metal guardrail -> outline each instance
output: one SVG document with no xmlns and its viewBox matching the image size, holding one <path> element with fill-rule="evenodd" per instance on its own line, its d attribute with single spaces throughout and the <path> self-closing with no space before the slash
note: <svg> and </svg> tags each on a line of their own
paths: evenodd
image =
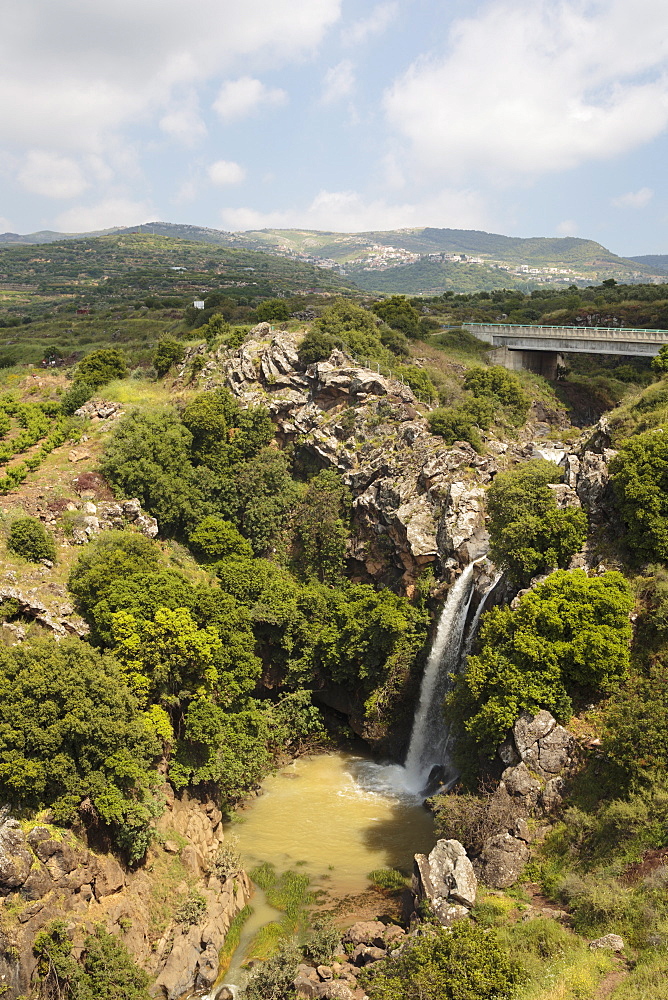
<svg viewBox="0 0 668 1000">
<path fill-rule="evenodd" d="M 546 325 L 487 323 L 465 322 L 460 325 L 474 334 L 478 331 L 500 336 L 512 336 L 514 331 L 519 331 L 522 335 L 548 339 L 556 337 L 586 340 L 612 340 L 668 343 L 668 330 L 615 327 L 593 327 Z"/>
</svg>

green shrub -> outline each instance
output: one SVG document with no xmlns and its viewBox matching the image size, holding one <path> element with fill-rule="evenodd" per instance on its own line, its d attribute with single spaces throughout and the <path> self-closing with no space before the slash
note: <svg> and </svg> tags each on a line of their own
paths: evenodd
<svg viewBox="0 0 668 1000">
<path fill-rule="evenodd" d="M 160 751 L 125 683 L 117 662 L 82 641 L 68 638 L 58 643 L 49 638 L 0 650 L 0 758 L 4 761 L 0 774 L 0 791 L 3 801 L 29 808 L 51 807 L 57 822 L 70 822 L 77 818 L 80 804 L 88 797 L 99 819 L 106 823 L 130 859 L 143 857 L 150 835 L 150 823 L 156 812 L 150 794 L 153 761 Z"/>
<path fill-rule="evenodd" d="M 365 989 L 371 1000 L 441 1000 L 509 1000 L 520 978 L 520 967 L 508 959 L 501 947 L 495 932 L 481 927 L 467 920 L 460 920 L 451 929 L 435 928 L 433 933 L 417 938 L 396 958 L 390 958 L 375 964 L 363 972 L 361 978 Z"/>
<path fill-rule="evenodd" d="M 336 340 L 331 336 L 323 333 L 317 330 L 311 330 L 306 335 L 300 344 L 298 350 L 298 354 L 299 360 L 302 365 L 307 366 L 328 358 L 337 345 Z"/>
<path fill-rule="evenodd" d="M 193 926 L 201 923 L 207 911 L 207 904 L 205 899 L 199 894 L 193 894 L 180 904 L 175 913 L 174 918 L 176 922 L 186 926 Z"/>
<path fill-rule="evenodd" d="M 562 473 L 554 463 L 535 459 L 508 472 L 497 475 L 487 493 L 490 540 L 490 556 L 498 566 L 504 568 L 513 582 L 524 585 L 535 575 L 567 564 L 570 558 L 583 545 L 587 530 L 587 516 L 579 507 L 559 509 L 554 493 L 548 486 L 561 481 Z"/>
<path fill-rule="evenodd" d="M 211 515 L 199 522 L 195 530 L 189 535 L 189 543 L 195 552 L 209 559 L 220 559 L 232 556 L 251 557 L 253 552 L 250 542 L 242 536 L 233 524 L 221 518 Z"/>
<path fill-rule="evenodd" d="M 511 422 L 517 426 L 522 425 L 526 419 L 531 401 L 516 376 L 501 366 L 475 367 L 468 370 L 464 378 L 464 385 L 475 397 L 490 397 L 498 402 L 507 412 Z"/>
<path fill-rule="evenodd" d="M 95 387 L 96 389 L 115 379 L 127 377 L 128 371 L 127 362 L 122 352 L 113 348 L 105 348 L 94 351 L 81 360 L 75 368 L 73 377 L 74 383 L 85 382 Z"/>
<path fill-rule="evenodd" d="M 150 1000 L 148 989 L 150 978 L 132 959 L 124 944 L 101 926 L 97 926 L 92 934 L 86 935 L 78 961 L 72 955 L 72 943 L 65 920 L 53 920 L 36 936 L 33 948 L 37 961 L 36 975 L 41 987 L 40 996 L 57 997 L 63 1000 L 124 1000 Z"/>
<path fill-rule="evenodd" d="M 157 373 L 158 377 L 162 377 L 167 374 L 172 365 L 182 360 L 184 353 L 184 349 L 182 344 L 175 340 L 170 338 L 163 338 L 159 342 L 152 358 L 152 363 Z"/>
<path fill-rule="evenodd" d="M 628 542 L 630 550 L 641 557 L 668 561 L 668 425 L 663 425 L 633 437 L 624 444 L 610 466 L 612 481 L 628 531 Z"/>
<path fill-rule="evenodd" d="M 36 518 L 24 517 L 16 520 L 12 523 L 7 541 L 7 548 L 28 561 L 38 562 L 42 559 L 56 560 L 56 548 L 54 538 Z"/>
<path fill-rule="evenodd" d="M 429 413 L 427 417 L 430 430 L 433 434 L 442 437 L 447 445 L 452 445 L 457 441 L 467 441 L 477 452 L 482 450 L 482 440 L 478 430 L 475 425 L 475 420 L 472 414 L 462 407 L 439 407 Z"/>
<path fill-rule="evenodd" d="M 74 383 L 71 388 L 60 397 L 60 404 L 62 413 L 67 416 L 71 416 L 74 412 L 91 398 L 95 391 L 96 387 L 90 383 L 85 381 Z"/>
<path fill-rule="evenodd" d="M 516 608 L 506 607 L 496 608 L 484 615 L 480 632 L 480 654 L 468 658 L 465 674 L 457 678 L 455 690 L 449 697 L 449 712 L 454 719 L 466 718 L 465 728 L 491 754 L 523 709 L 531 713 L 545 707 L 565 723 L 571 714 L 570 694 L 575 690 L 585 690 L 595 694 L 611 693 L 628 672 L 631 629 L 629 618 L 633 603 L 629 585 L 619 573 L 612 572 L 590 579 L 583 570 L 556 572 L 523 596 Z"/>
<path fill-rule="evenodd" d="M 290 317 L 290 313 L 286 300 L 274 298 L 263 301 L 256 309 L 256 317 L 258 322 L 287 321 Z"/>
</svg>

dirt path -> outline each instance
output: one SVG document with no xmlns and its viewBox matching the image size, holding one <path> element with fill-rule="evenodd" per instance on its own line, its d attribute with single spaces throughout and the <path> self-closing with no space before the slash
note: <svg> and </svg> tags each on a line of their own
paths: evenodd
<svg viewBox="0 0 668 1000">
<path fill-rule="evenodd" d="M 600 983 L 596 991 L 593 995 L 592 1000 L 607 1000 L 628 975 L 628 969 L 624 959 L 617 957 L 617 967 L 606 974 Z"/>
</svg>

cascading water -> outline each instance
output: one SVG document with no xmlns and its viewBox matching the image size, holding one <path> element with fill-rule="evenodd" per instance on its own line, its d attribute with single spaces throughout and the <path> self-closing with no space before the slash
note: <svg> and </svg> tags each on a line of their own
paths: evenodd
<svg viewBox="0 0 668 1000">
<path fill-rule="evenodd" d="M 422 680 L 419 701 L 414 721 L 404 769 L 404 782 L 406 789 L 417 793 L 423 791 L 427 784 L 432 769 L 436 766 L 442 767 L 447 764 L 447 730 L 443 718 L 443 702 L 449 683 L 449 674 L 457 670 L 459 662 L 465 625 L 473 593 L 473 573 L 475 564 L 470 562 L 450 590 L 443 608 Z"/>
<path fill-rule="evenodd" d="M 497 572 L 493 578 L 491 584 L 485 592 L 476 610 L 465 639 L 462 658 L 463 662 L 467 659 L 471 652 L 474 641 L 477 635 L 480 618 L 486 607 L 488 597 L 492 592 L 503 575 L 502 572 Z"/>
</svg>

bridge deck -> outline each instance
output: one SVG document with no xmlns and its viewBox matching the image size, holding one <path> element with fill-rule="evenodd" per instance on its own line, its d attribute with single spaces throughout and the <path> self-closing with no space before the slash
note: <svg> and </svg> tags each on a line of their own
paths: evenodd
<svg viewBox="0 0 668 1000">
<path fill-rule="evenodd" d="M 668 330 L 571 326 L 515 324 L 488 324 L 474 322 L 461 324 L 479 339 L 498 347 L 506 347 L 510 350 L 549 351 L 561 353 L 608 353 L 647 356 L 657 355 L 662 344 L 668 344 Z"/>
</svg>

